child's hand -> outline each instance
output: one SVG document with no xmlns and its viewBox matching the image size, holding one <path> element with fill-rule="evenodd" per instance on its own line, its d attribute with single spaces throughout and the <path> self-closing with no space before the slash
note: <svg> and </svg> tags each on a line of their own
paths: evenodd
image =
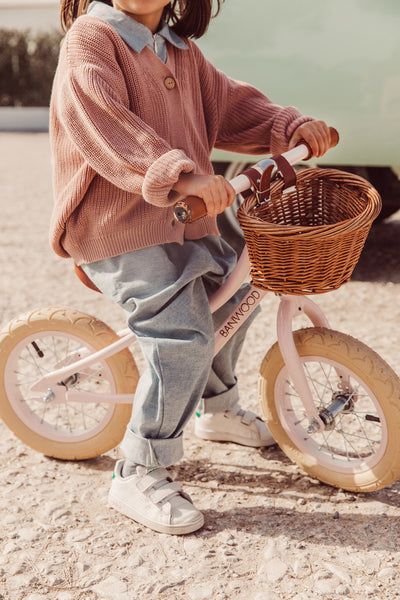
<svg viewBox="0 0 400 600">
<path fill-rule="evenodd" d="M 183 196 L 196 196 L 202 198 L 207 208 L 207 215 L 215 216 L 223 212 L 226 208 L 232 204 L 235 198 L 235 191 L 229 182 L 222 175 L 207 175 L 181 174 L 179 180 L 172 188 Z"/>
<path fill-rule="evenodd" d="M 330 147 L 330 133 L 327 124 L 323 121 L 311 121 L 299 126 L 294 132 L 289 142 L 289 149 L 294 148 L 303 139 L 310 147 L 315 157 L 320 157 L 324 155 Z"/>
</svg>

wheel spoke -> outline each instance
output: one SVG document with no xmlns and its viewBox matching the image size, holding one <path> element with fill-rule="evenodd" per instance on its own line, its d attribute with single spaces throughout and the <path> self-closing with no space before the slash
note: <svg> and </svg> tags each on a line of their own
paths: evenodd
<svg viewBox="0 0 400 600">
<path fill-rule="evenodd" d="M 284 397 L 284 418 L 289 429 L 293 429 L 297 438 L 307 445 L 309 451 L 333 464 L 337 462 L 341 464 L 345 461 L 349 465 L 367 460 L 375 455 L 380 445 L 381 435 L 381 425 L 374 400 L 358 380 L 350 381 L 353 377 L 352 372 L 347 372 L 346 377 L 348 384 L 347 389 L 353 390 L 348 395 L 347 409 L 338 414 L 335 418 L 333 425 L 324 430 L 309 434 L 307 430 L 309 423 L 303 404 L 290 378 L 286 378 Z M 339 381 L 335 365 L 330 361 L 303 359 L 304 370 L 317 410 L 327 409 L 334 400 L 337 393 L 343 394 L 339 386 Z M 367 416 L 374 419 L 368 421 Z M 345 369 L 341 366 L 341 372 Z"/>
<path fill-rule="evenodd" d="M 100 427 L 104 421 L 108 421 L 113 409 L 112 405 L 99 402 L 88 403 L 64 402 L 52 402 L 38 396 L 34 397 L 30 391 L 32 386 L 45 375 L 58 367 L 69 364 L 82 352 L 91 352 L 90 348 L 84 348 L 81 339 L 73 339 L 72 335 L 58 333 L 36 335 L 33 339 L 27 339 L 25 345 L 16 354 L 12 371 L 13 385 L 19 401 L 20 412 L 35 422 L 38 429 L 44 428 L 47 436 L 52 430 L 56 436 L 65 436 L 69 438 L 76 436 L 81 436 Z M 81 391 L 95 391 L 101 400 L 101 393 L 108 393 L 112 390 L 110 376 L 105 370 L 105 363 L 98 363 L 78 373 L 73 383 L 68 384 L 66 388 Z"/>
<path fill-rule="evenodd" d="M 346 334 L 323 327 L 309 327 L 293 331 L 293 339 L 309 392 L 306 398 L 300 397 L 293 382 L 299 379 L 292 373 L 289 358 L 286 365 L 278 342 L 273 345 L 265 356 L 260 368 L 258 386 L 262 411 L 274 438 L 291 460 L 312 477 L 330 485 L 352 491 L 374 491 L 392 483 L 400 477 L 400 445 L 398 435 L 400 427 L 400 403 L 395 400 L 400 397 L 400 379 L 390 366 L 366 345 Z"/>
</svg>

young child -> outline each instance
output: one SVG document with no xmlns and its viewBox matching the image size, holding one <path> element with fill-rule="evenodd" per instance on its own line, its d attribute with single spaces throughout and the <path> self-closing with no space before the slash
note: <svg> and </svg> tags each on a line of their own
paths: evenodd
<svg viewBox="0 0 400 600">
<path fill-rule="evenodd" d="M 212 12 L 212 0 L 116 0 L 110 1 L 61 0 L 61 17 L 67 33 L 60 55 L 51 102 L 50 132 L 54 165 L 55 204 L 51 224 L 51 242 L 55 252 L 79 264 L 98 288 L 127 311 L 129 325 L 138 337 L 146 362 L 146 369 L 139 380 L 129 425 L 121 446 L 125 459 L 117 462 L 108 501 L 119 512 L 159 532 L 181 534 L 194 531 L 203 525 L 203 516 L 177 484 L 171 480 L 165 468 L 182 458 L 182 432 L 197 406 L 200 416 L 196 418 L 195 432 L 200 438 L 234 442 L 258 448 L 275 442 L 261 419 L 239 407 L 235 365 L 242 345 L 246 327 L 242 328 L 213 360 L 214 322 L 221 322 L 233 307 L 224 307 L 211 316 L 207 300 L 234 268 L 236 255 L 228 243 L 219 236 L 215 217 L 234 202 L 235 193 L 226 179 L 214 175 L 209 155 L 214 147 L 251 154 L 283 152 L 304 138 L 318 157 L 330 147 L 327 124 L 301 115 L 295 108 L 278 106 L 250 85 L 232 80 L 213 67 L 190 38 L 198 38 L 206 31 Z M 173 206 L 179 198 L 190 194 L 203 198 L 209 215 L 187 226 L 174 221 Z M 236 304 L 246 290 L 240 290 L 231 303 Z"/>
</svg>

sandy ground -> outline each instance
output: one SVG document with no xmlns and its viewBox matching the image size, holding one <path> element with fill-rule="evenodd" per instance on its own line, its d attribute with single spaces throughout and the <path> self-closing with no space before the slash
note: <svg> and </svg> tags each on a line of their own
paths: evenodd
<svg viewBox="0 0 400 600">
<path fill-rule="evenodd" d="M 171 470 L 205 515 L 205 527 L 195 534 L 179 537 L 156 534 L 118 515 L 106 507 L 106 498 L 118 449 L 92 460 L 73 463 L 49 459 L 29 449 L 0 422 L 0 459 L 3 487 L 0 498 L 0 598 L 10 600 L 130 600 L 155 599 L 332 600 L 391 599 L 400 596 L 399 549 L 400 486 L 398 482 L 381 491 L 355 495 L 323 485 L 301 472 L 276 446 L 261 451 L 224 444 L 207 443 L 193 438 L 191 422 L 185 435 L 185 459 Z M 106 299 L 84 288 L 74 275 L 70 263 L 57 258 L 48 248 L 47 231 L 52 201 L 48 141 L 47 134 L 0 134 L 1 268 L 0 320 L 2 325 L 21 312 L 47 305 L 69 305 L 100 317 L 115 329 L 124 326 L 124 315 Z M 372 346 L 400 373 L 399 242 L 400 220 L 395 217 L 374 229 L 351 282 L 338 291 L 318 298 L 334 328 L 350 333 Z M 240 361 L 239 376 L 243 406 L 257 411 L 257 373 L 261 359 L 275 339 L 276 298 L 272 295 L 264 300 L 262 316 L 252 327 Z"/>
</svg>

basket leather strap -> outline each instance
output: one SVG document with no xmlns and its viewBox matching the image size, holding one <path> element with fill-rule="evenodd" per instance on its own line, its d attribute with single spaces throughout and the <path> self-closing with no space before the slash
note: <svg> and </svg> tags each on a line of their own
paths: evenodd
<svg viewBox="0 0 400 600">
<path fill-rule="evenodd" d="M 262 202 L 270 197 L 270 186 L 272 173 L 274 169 L 273 163 L 263 171 L 259 184 L 259 188 L 257 196 L 258 196 L 258 202 Z"/>
<path fill-rule="evenodd" d="M 263 172 L 261 176 L 258 170 L 251 167 L 242 172 L 248 177 L 252 184 L 252 189 L 257 192 L 258 201 L 262 202 L 270 196 L 270 183 L 273 166 L 269 165 Z M 296 185 L 296 172 L 287 160 L 281 155 L 275 155 L 271 158 L 275 163 L 282 176 L 284 181 L 284 185 L 283 189 L 289 188 Z M 249 189 L 240 194 L 245 198 L 251 195 L 253 191 Z"/>
<path fill-rule="evenodd" d="M 252 189 L 246 190 L 240 194 L 245 198 L 251 195 L 255 191 L 257 195 L 258 200 L 262 201 L 269 197 L 271 175 L 274 167 L 271 163 L 266 169 L 265 168 L 261 176 L 259 171 L 251 167 L 247 169 L 241 173 L 248 177 L 252 184 Z"/>
<path fill-rule="evenodd" d="M 244 191 L 241 195 L 246 198 L 256 191 L 258 201 L 262 202 L 270 197 L 270 193 L 271 177 L 274 166 L 270 164 L 263 172 L 261 176 L 258 170 L 251 167 L 242 172 L 249 178 L 252 184 L 251 189 Z M 296 185 L 296 172 L 288 161 L 280 154 L 275 154 L 272 158 L 282 175 L 284 183 L 283 189 L 289 188 Z"/>
<path fill-rule="evenodd" d="M 260 179 L 260 173 L 257 169 L 250 167 L 242 172 L 242 174 L 246 176 L 250 180 L 251 184 L 251 188 L 252 188 L 257 191 L 259 189 Z M 250 189 L 241 192 L 241 196 L 245 198 L 249 196 L 253 193 L 252 189 L 248 188 Z"/>
<path fill-rule="evenodd" d="M 289 188 L 296 185 L 296 172 L 287 160 L 281 155 L 276 155 L 272 157 L 278 168 L 283 177 L 284 181 L 284 185 L 283 189 Z"/>
</svg>

